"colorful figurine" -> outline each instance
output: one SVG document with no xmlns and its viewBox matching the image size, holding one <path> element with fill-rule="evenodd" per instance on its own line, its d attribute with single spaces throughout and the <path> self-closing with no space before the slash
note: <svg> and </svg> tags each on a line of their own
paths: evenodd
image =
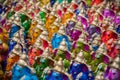
<svg viewBox="0 0 120 80">
<path fill-rule="evenodd" d="M 42 55 L 43 51 L 43 50 L 35 48 L 31 48 L 28 53 L 28 56 L 30 65 L 33 65 L 34 63 L 35 57 Z"/>
<path fill-rule="evenodd" d="M 44 74 L 45 79 L 48 80 L 72 80 L 71 76 L 67 73 L 63 72 L 64 71 L 62 59 L 60 58 L 58 62 L 56 63 L 55 64 L 54 68 L 52 69 L 47 69 Z"/>
<path fill-rule="evenodd" d="M 30 38 L 32 38 L 31 43 L 34 44 L 36 40 L 42 32 L 42 30 L 38 28 L 34 28 L 32 33 L 32 37 Z"/>
<path fill-rule="evenodd" d="M 12 55 L 8 58 L 7 63 L 8 63 L 6 67 L 6 71 L 8 71 L 8 72 L 12 70 L 13 66 L 15 63 L 16 62 L 19 60 L 19 55 L 11 54 Z"/>
<path fill-rule="evenodd" d="M 16 80 L 16 79 L 20 80 L 21 79 L 28 80 L 32 79 L 33 80 L 38 80 L 37 76 L 36 75 L 31 73 L 30 69 L 28 67 L 22 66 L 16 64 L 13 68 L 12 73 L 13 73 L 12 76 L 12 80 Z"/>
<path fill-rule="evenodd" d="M 81 50 L 80 53 L 78 53 L 75 59 L 72 63 L 69 68 L 68 73 L 72 75 L 73 80 L 79 79 L 80 80 L 86 80 L 86 79 L 90 80 L 94 80 L 94 75 L 93 74 L 89 69 L 86 64 L 83 63 L 85 63 L 84 58 L 84 54 Z"/>
<path fill-rule="evenodd" d="M 46 26 L 45 26 L 48 31 L 49 29 L 51 24 L 53 24 L 54 20 L 55 22 L 56 16 L 50 15 L 49 15 L 46 20 L 46 24 L 45 22 Z"/>
<path fill-rule="evenodd" d="M 37 56 L 35 59 L 34 67 L 36 71 L 37 77 L 40 79 L 45 79 L 43 76 L 43 74 L 45 70 L 45 69 L 49 67 L 49 68 L 53 67 L 54 63 L 54 62 L 50 56 L 52 55 L 49 53 L 49 48 L 47 48 L 47 50 L 46 48 L 44 52 L 41 56 Z"/>
<path fill-rule="evenodd" d="M 120 64 L 119 66 L 120 61 L 118 60 L 120 60 L 120 56 L 118 55 L 112 62 L 108 68 L 107 69 L 105 73 L 105 79 L 113 80 L 116 79 L 114 80 L 119 80 L 120 78 Z"/>
<path fill-rule="evenodd" d="M 55 25 L 51 25 L 51 26 L 48 31 L 49 31 L 49 32 L 48 36 L 50 40 L 51 40 L 55 32 L 56 34 L 59 29 L 59 27 Z"/>
</svg>

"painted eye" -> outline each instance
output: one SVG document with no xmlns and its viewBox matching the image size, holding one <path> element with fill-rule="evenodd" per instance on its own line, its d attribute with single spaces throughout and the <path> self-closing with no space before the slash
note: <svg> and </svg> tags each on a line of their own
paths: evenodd
<svg viewBox="0 0 120 80">
<path fill-rule="evenodd" d="M 107 35 L 110 36 L 110 34 Z"/>
<path fill-rule="evenodd" d="M 56 76 L 56 79 L 59 79 L 59 76 Z"/>
<path fill-rule="evenodd" d="M 51 18 L 50 21 L 51 22 L 55 19 Z"/>
<path fill-rule="evenodd" d="M 13 31 L 15 30 L 11 30 L 11 33 L 15 32 Z"/>
<path fill-rule="evenodd" d="M 37 34 L 40 32 L 35 32 Z"/>
<path fill-rule="evenodd" d="M 63 38 L 60 37 L 57 39 L 61 40 Z"/>
<path fill-rule="evenodd" d="M 54 27 L 53 30 L 56 30 Z"/>
<path fill-rule="evenodd" d="M 35 55 L 37 52 L 34 52 Z"/>
<path fill-rule="evenodd" d="M 17 71 L 21 73 L 23 71 L 19 70 Z"/>
<path fill-rule="evenodd" d="M 116 73 L 113 73 L 113 75 L 116 75 Z"/>
</svg>

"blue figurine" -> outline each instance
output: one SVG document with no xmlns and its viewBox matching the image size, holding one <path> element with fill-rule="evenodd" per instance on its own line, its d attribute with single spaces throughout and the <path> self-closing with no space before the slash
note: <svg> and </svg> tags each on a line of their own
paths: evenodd
<svg viewBox="0 0 120 80">
<path fill-rule="evenodd" d="M 69 51 L 71 47 L 71 44 L 67 36 L 66 35 L 62 35 L 55 33 L 55 34 L 52 39 L 52 48 L 54 49 L 59 47 L 62 40 L 65 39 L 66 41 L 66 43 L 67 45 Z"/>
<path fill-rule="evenodd" d="M 94 77 L 92 72 L 90 71 L 89 70 L 87 66 L 85 64 L 74 61 L 73 61 L 68 71 L 68 73 L 72 75 L 73 79 L 74 80 L 78 79 L 79 80 L 94 80 Z"/>
<path fill-rule="evenodd" d="M 20 30 L 20 27 L 15 24 L 13 24 L 9 34 L 9 38 L 12 38 L 16 32 Z M 17 42 L 14 41 L 10 39 L 8 43 L 9 48 L 9 52 L 11 52 L 11 51 L 17 43 Z"/>
<path fill-rule="evenodd" d="M 31 73 L 31 71 L 28 67 L 24 66 L 21 66 L 17 64 L 15 64 L 14 68 L 13 66 L 12 75 L 12 80 L 38 80 L 38 79 L 36 75 Z"/>
<path fill-rule="evenodd" d="M 9 38 L 12 38 L 16 32 L 20 30 L 20 26 L 16 25 L 17 24 L 12 24 L 12 27 L 9 34 Z"/>
</svg>

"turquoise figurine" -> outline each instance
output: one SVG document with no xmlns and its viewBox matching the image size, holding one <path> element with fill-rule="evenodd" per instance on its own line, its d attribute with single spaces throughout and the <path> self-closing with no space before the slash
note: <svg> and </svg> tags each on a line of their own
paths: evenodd
<svg viewBox="0 0 120 80">
<path fill-rule="evenodd" d="M 66 41 L 68 50 L 72 49 L 71 48 L 71 44 L 67 36 L 66 35 L 62 35 L 55 33 L 55 34 L 52 39 L 52 48 L 54 49 L 59 47 L 62 40 L 65 39 Z"/>
<path fill-rule="evenodd" d="M 13 66 L 12 74 L 13 72 L 12 76 L 12 80 L 22 80 L 20 79 L 27 80 L 38 80 L 37 76 L 35 76 L 37 75 L 33 73 L 32 75 L 30 68 L 29 70 L 29 68 L 25 66 L 21 66 L 17 64 L 15 64 L 14 68 Z"/>
</svg>

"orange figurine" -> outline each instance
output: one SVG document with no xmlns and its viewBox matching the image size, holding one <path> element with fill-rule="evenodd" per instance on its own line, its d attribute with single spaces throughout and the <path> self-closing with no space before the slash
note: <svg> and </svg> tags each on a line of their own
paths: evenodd
<svg viewBox="0 0 120 80">
<path fill-rule="evenodd" d="M 28 32 L 29 35 L 32 36 L 33 29 L 36 27 L 37 23 L 37 22 L 33 20 L 31 24 L 30 28 Z"/>
<path fill-rule="evenodd" d="M 51 40 L 54 33 L 58 33 L 57 32 L 59 29 L 59 27 L 55 25 L 53 25 L 49 28 L 48 33 L 49 31 L 48 36 L 50 40 Z"/>
<path fill-rule="evenodd" d="M 19 60 L 20 56 L 18 55 L 14 55 L 13 53 L 13 56 L 12 56 L 7 59 L 7 64 L 8 62 L 6 69 L 6 71 L 8 71 L 12 70 L 13 65 Z"/>
<path fill-rule="evenodd" d="M 32 44 L 34 44 L 39 35 L 42 33 L 42 30 L 38 28 L 34 28 L 32 34 Z"/>
<path fill-rule="evenodd" d="M 53 24 L 54 20 L 55 22 L 56 17 L 51 15 L 52 16 L 48 16 L 46 22 L 46 29 L 48 30 L 49 29 L 51 24 Z"/>
<path fill-rule="evenodd" d="M 66 23 L 67 20 L 72 18 L 73 14 L 74 13 L 68 12 L 66 12 L 62 17 L 61 21 L 62 19 L 61 23 L 63 24 Z"/>
</svg>

